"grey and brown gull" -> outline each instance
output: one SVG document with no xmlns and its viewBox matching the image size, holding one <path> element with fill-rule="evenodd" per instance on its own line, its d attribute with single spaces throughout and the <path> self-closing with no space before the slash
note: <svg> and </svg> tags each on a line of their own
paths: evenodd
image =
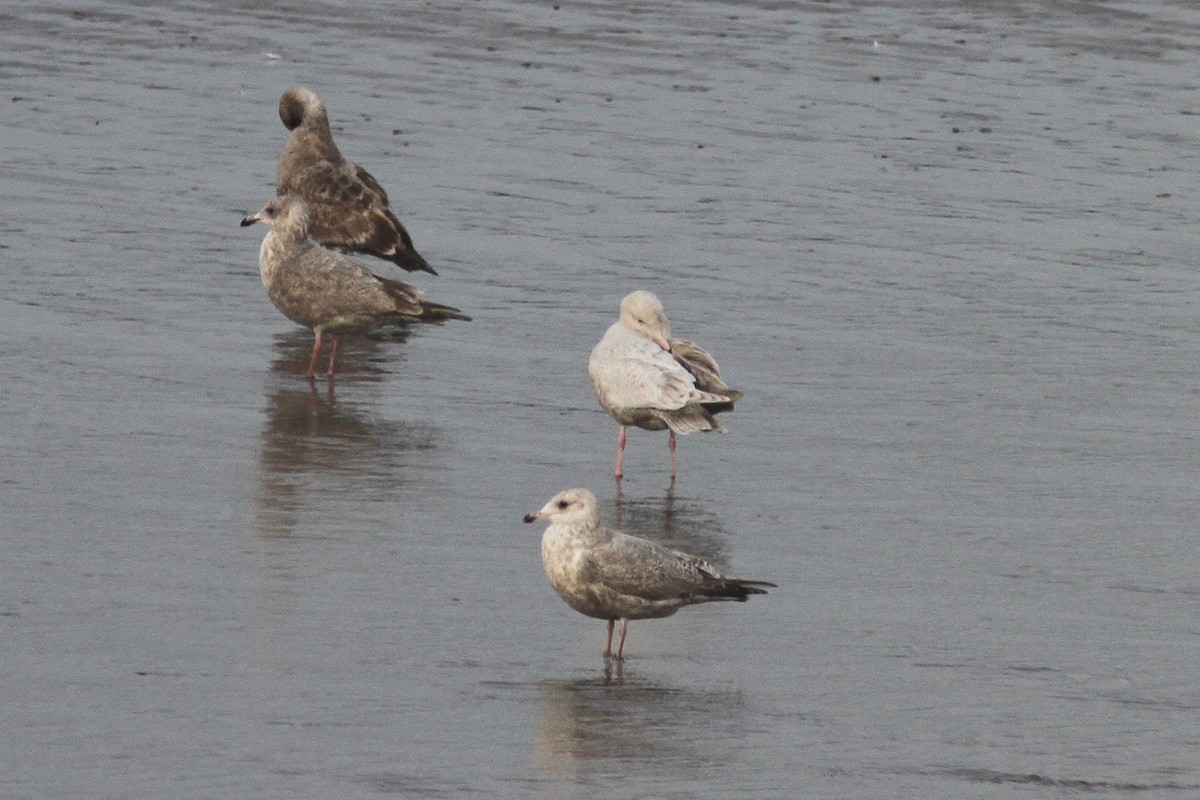
<svg viewBox="0 0 1200 800">
<path fill-rule="evenodd" d="M 417 251 L 407 230 L 390 208 L 388 195 L 371 173 L 343 156 L 334 142 L 326 109 L 316 94 L 307 88 L 291 88 L 284 92 L 279 103 L 279 116 L 290 134 L 277 165 L 276 190 L 278 195 L 299 195 L 309 205 L 310 235 L 323 246 L 372 255 L 385 259 L 408 271 L 436 272 Z"/>
<path fill-rule="evenodd" d="M 315 337 L 307 378 L 314 378 L 324 335 L 332 336 L 327 374 L 332 377 L 339 335 L 364 333 L 386 325 L 419 322 L 442 324 L 448 319 L 471 320 L 459 309 L 425 300 L 417 288 L 403 282 L 378 274 L 360 259 L 321 247 L 309 238 L 310 217 L 305 200 L 291 195 L 273 198 L 258 212 L 242 219 L 242 227 L 260 222 L 270 228 L 260 247 L 260 270 L 263 283 L 272 302 L 288 318 L 313 330 Z"/>
<path fill-rule="evenodd" d="M 591 385 L 600 404 L 619 424 L 618 453 L 614 475 L 621 479 L 627 425 L 654 431 L 669 429 L 668 447 L 670 452 L 672 482 L 676 475 L 676 435 L 723 430 L 713 415 L 732 409 L 743 393 L 728 386 L 721 378 L 716 361 L 710 354 L 688 339 L 671 339 L 671 328 L 661 301 L 649 291 L 639 290 L 629 294 L 621 301 L 618 321 L 612 324 L 590 354 L 588 372 Z"/>
<path fill-rule="evenodd" d="M 722 575 L 703 558 L 667 548 L 655 542 L 601 526 L 596 496 L 587 489 L 577 488 L 561 491 L 539 510 L 523 516 L 526 524 L 541 520 L 550 522 L 543 535 L 541 549 L 544 568 L 551 587 L 574 611 L 608 621 L 605 656 L 613 656 L 612 641 L 615 624 L 619 619 L 621 627 L 615 658 L 622 659 L 628 620 L 669 617 L 685 606 L 716 601 L 746 601 L 750 595 L 766 594 L 766 589 L 776 587 L 774 583 Z"/>
</svg>

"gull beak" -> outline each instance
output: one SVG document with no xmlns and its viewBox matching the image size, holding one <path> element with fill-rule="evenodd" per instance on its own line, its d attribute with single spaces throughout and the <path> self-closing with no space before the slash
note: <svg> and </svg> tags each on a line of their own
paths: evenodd
<svg viewBox="0 0 1200 800">
<path fill-rule="evenodd" d="M 247 227 L 259 221 L 260 221 L 260 213 L 247 216 L 242 219 L 240 223 L 241 227 Z"/>
<path fill-rule="evenodd" d="M 527 514 L 522 518 L 525 523 L 531 523 L 536 521 L 541 518 L 541 512 L 540 511 L 536 512 L 532 512 Z"/>
<path fill-rule="evenodd" d="M 671 352 L 671 347 L 670 342 L 665 338 L 660 336 L 654 338 L 655 343 L 659 345 L 664 351 Z M 244 221 L 243 224 L 247 224 Z"/>
</svg>

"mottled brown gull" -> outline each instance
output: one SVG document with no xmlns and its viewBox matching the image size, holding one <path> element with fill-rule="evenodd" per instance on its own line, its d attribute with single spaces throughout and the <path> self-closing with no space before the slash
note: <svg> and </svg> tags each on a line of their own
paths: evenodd
<svg viewBox="0 0 1200 800">
<path fill-rule="evenodd" d="M 619 317 L 591 352 L 588 368 L 589 379 L 600 404 L 619 423 L 618 454 L 614 475 L 621 479 L 627 424 L 654 431 L 669 429 L 668 445 L 671 458 L 671 479 L 676 475 L 676 434 L 687 434 L 699 431 L 724 431 L 712 415 L 733 409 L 734 402 L 744 394 L 728 386 L 721 380 L 716 362 L 707 352 L 688 340 L 671 339 L 670 327 L 662 303 L 649 291 L 634 291 L 621 300 Z"/>
<path fill-rule="evenodd" d="M 560 492 L 538 511 L 527 514 L 523 521 L 549 520 L 550 524 L 542 538 L 542 559 L 552 588 L 577 612 L 608 621 L 605 656 L 611 656 L 614 625 L 620 619 L 621 631 L 615 658 L 622 659 L 628 619 L 666 618 L 685 606 L 714 601 L 744 601 L 752 594 L 766 594 L 765 589 L 776 584 L 722 575 L 702 558 L 666 548 L 651 541 L 601 527 L 596 498 L 589 490 L 577 488 Z"/>
<path fill-rule="evenodd" d="M 334 143 L 325 107 L 314 92 L 304 88 L 291 88 L 282 95 L 279 106 L 279 117 L 291 133 L 279 160 L 277 171 L 277 195 L 295 194 L 303 198 L 309 206 L 311 236 L 325 247 L 370 254 L 389 260 L 405 270 L 436 273 L 416 250 L 408 232 L 390 208 L 387 193 L 369 172 L 344 157 Z"/>
<path fill-rule="evenodd" d="M 383 325 L 416 321 L 442 324 L 448 319 L 471 319 L 456 308 L 423 300 L 418 289 L 402 282 L 379 275 L 358 259 L 320 247 L 308 237 L 309 216 L 305 202 L 297 196 L 274 197 L 261 211 L 242 220 L 243 227 L 260 221 L 270 228 L 260 247 L 260 267 L 263 283 L 273 303 L 289 319 L 314 330 L 315 340 L 307 377 L 313 379 L 325 332 L 333 336 L 329 358 L 328 375 L 333 375 L 338 335 L 365 332 Z"/>
</svg>

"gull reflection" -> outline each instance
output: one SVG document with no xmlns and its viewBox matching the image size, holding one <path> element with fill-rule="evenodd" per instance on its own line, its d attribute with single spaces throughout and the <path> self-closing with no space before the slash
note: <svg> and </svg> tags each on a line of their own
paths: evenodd
<svg viewBox="0 0 1200 800">
<path fill-rule="evenodd" d="M 612 506 L 613 526 L 629 534 L 649 539 L 665 546 L 701 557 L 719 568 L 728 568 L 727 542 L 729 534 L 715 515 L 706 510 L 700 502 L 687 498 L 677 498 L 673 491 L 668 491 L 663 498 L 631 500 L 618 496 Z"/>
<path fill-rule="evenodd" d="M 733 757 L 747 728 L 743 693 L 733 689 L 700 690 L 671 688 L 639 677 L 617 677 L 607 674 L 603 677 L 569 681 L 542 682 L 542 710 L 536 752 L 542 771 L 555 780 L 582 781 L 619 771 L 633 778 L 639 772 L 660 781 L 676 775 L 690 782 L 703 779 L 705 770 L 718 770 Z"/>
<path fill-rule="evenodd" d="M 404 349 L 390 345 L 397 342 L 404 343 L 412 332 L 405 326 L 395 326 L 360 336 L 342 336 L 337 353 L 337 379 L 339 383 L 360 382 L 378 382 L 395 369 L 395 365 L 404 361 Z M 306 329 L 297 327 L 275 337 L 276 356 L 271 365 L 272 372 L 283 377 L 304 379 L 312 353 L 313 333 Z M 319 372 L 317 383 L 328 383 L 326 374 Z"/>
<path fill-rule="evenodd" d="M 387 365 L 372 366 L 372 354 L 384 346 L 371 340 L 372 347 L 348 349 L 338 377 L 345 396 L 353 386 L 355 400 L 339 399 L 331 382 L 297 379 L 293 362 L 311 347 L 309 332 L 302 331 L 296 336 L 287 335 L 276 342 L 279 356 L 272 365 L 272 379 L 268 381 L 259 459 L 256 519 L 259 532 L 272 536 L 288 536 L 321 505 L 315 498 L 335 496 L 344 501 L 389 499 L 403 484 L 405 471 L 417 460 L 414 455 L 434 448 L 440 431 L 435 426 L 397 422 L 377 417 L 377 403 L 361 401 L 361 395 L 380 382 Z"/>
</svg>

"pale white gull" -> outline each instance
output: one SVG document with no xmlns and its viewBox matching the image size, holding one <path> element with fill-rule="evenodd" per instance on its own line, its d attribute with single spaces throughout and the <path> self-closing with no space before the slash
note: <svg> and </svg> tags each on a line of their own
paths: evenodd
<svg viewBox="0 0 1200 800">
<path fill-rule="evenodd" d="M 315 93 L 305 88 L 292 88 L 283 93 L 279 105 L 279 116 L 291 134 L 281 154 L 277 169 L 277 195 L 300 195 L 309 206 L 311 236 L 326 247 L 369 254 L 389 260 L 405 270 L 436 273 L 417 251 L 407 230 L 391 210 L 386 192 L 369 172 L 343 156 L 333 141 L 326 109 Z"/>
<path fill-rule="evenodd" d="M 270 229 L 260 247 L 260 270 L 263 283 L 271 300 L 282 313 L 290 319 L 314 330 L 315 339 L 307 377 L 314 378 L 324 333 L 333 336 L 327 374 L 332 377 L 339 335 L 361 333 L 384 325 L 417 321 L 442 324 L 448 319 L 471 319 L 456 308 L 424 300 L 416 287 L 377 274 L 361 260 L 317 246 L 308 236 L 309 218 L 305 200 L 295 196 L 275 197 L 260 211 L 241 220 L 242 227 L 261 221 Z"/>
<path fill-rule="evenodd" d="M 621 631 L 615 657 L 622 659 L 628 619 L 666 618 L 685 606 L 714 601 L 744 601 L 752 594 L 766 594 L 765 589 L 776 584 L 722 575 L 702 558 L 669 549 L 654 542 L 600 526 L 596 497 L 586 489 L 575 488 L 560 492 L 538 511 L 525 515 L 524 522 L 550 521 L 542 540 L 543 565 L 552 588 L 577 612 L 608 621 L 605 656 L 611 656 L 615 621 L 621 620 Z"/>
<path fill-rule="evenodd" d="M 616 478 L 621 479 L 627 426 L 632 425 L 649 430 L 669 430 L 668 446 L 671 458 L 671 479 L 676 477 L 676 434 L 687 434 L 699 431 L 724 431 L 712 415 L 733 409 L 734 402 L 744 394 L 722 382 L 715 359 L 693 342 L 671 338 L 670 327 L 662 303 L 649 291 L 634 291 L 621 300 L 619 317 L 591 352 L 588 368 L 590 382 L 602 408 L 615 418 L 619 425 L 618 456 L 614 473 Z"/>
</svg>

